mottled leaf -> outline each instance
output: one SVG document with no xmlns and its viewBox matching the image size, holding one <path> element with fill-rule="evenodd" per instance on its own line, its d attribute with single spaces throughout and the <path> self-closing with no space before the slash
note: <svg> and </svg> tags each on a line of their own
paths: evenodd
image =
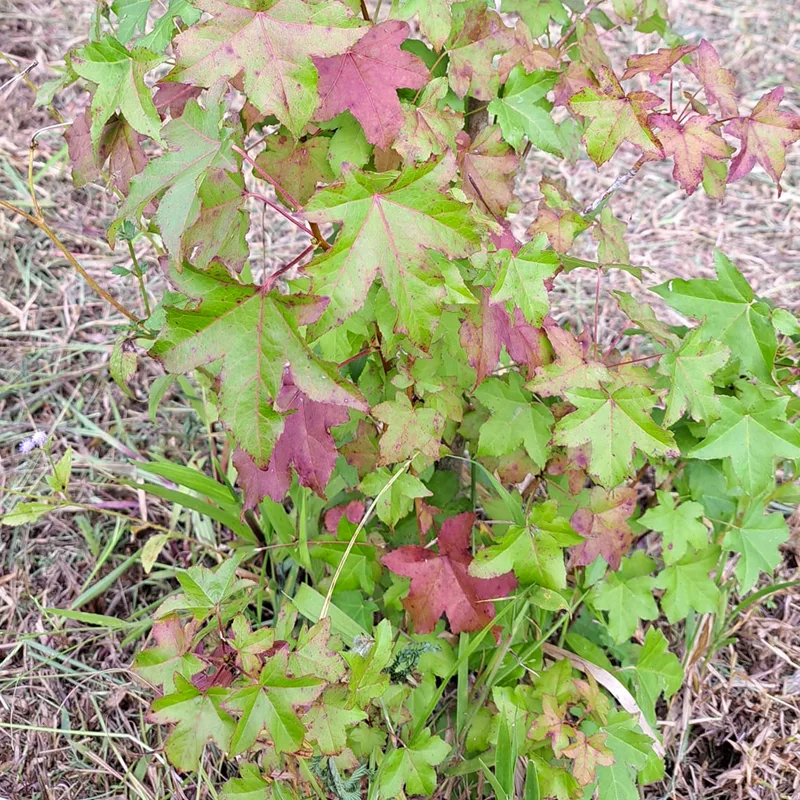
<svg viewBox="0 0 800 800">
<path fill-rule="evenodd" d="M 396 151 L 407 160 L 418 161 L 427 161 L 431 156 L 440 155 L 448 149 L 456 151 L 456 135 L 462 129 L 463 117 L 442 103 L 448 92 L 447 78 L 441 77 L 430 81 L 421 92 L 418 104 L 401 103 L 404 119 L 393 146 Z"/>
<path fill-rule="evenodd" d="M 731 71 L 722 67 L 720 58 L 716 50 L 707 40 L 702 39 L 695 53 L 693 59 L 693 64 L 688 67 L 701 83 L 705 91 L 706 100 L 710 103 L 715 103 L 719 106 L 721 118 L 738 117 L 738 102 L 735 87 L 735 77 Z"/>
<path fill-rule="evenodd" d="M 489 126 L 480 131 L 473 143 L 465 131 L 460 132 L 456 137 L 458 148 L 457 160 L 460 172 L 463 178 L 463 190 L 466 195 L 474 199 L 481 208 L 498 217 L 504 216 L 515 199 L 514 190 L 515 177 L 520 165 L 520 160 L 503 140 L 500 129 L 495 126 Z"/>
<path fill-rule="evenodd" d="M 682 45 L 674 48 L 662 48 L 654 53 L 634 55 L 628 58 L 625 72 L 622 76 L 622 80 L 627 80 L 639 74 L 644 73 L 649 75 L 651 84 L 655 84 L 669 72 L 678 61 L 696 50 L 697 46 L 687 45 Z"/>
<path fill-rule="evenodd" d="M 590 497 L 589 507 L 576 510 L 569 521 L 575 531 L 584 537 L 584 541 L 571 549 L 572 561 L 575 566 L 588 566 L 600 555 L 614 570 L 619 569 L 622 556 L 627 552 L 633 540 L 633 534 L 628 524 L 636 504 L 636 489 L 621 487 L 608 492 L 600 487 L 593 487 Z"/>
</svg>

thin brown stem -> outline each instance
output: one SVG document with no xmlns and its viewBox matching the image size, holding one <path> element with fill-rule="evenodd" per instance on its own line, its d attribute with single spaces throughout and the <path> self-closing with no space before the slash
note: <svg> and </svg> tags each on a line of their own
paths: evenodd
<svg viewBox="0 0 800 800">
<path fill-rule="evenodd" d="M 61 252 L 69 263 L 89 286 L 101 297 L 127 318 L 138 325 L 139 321 L 136 316 L 98 284 L 86 271 L 55 233 L 44 220 L 31 215 L 10 203 L 0 200 L 0 206 L 16 214 L 21 216 L 41 230 Z"/>
<path fill-rule="evenodd" d="M 593 337 L 593 358 L 596 358 L 597 354 L 598 336 L 599 314 L 599 303 L 602 272 L 602 268 L 598 267 L 597 272 L 597 276 L 595 298 Z"/>
<path fill-rule="evenodd" d="M 326 251 L 330 250 L 332 246 L 325 238 L 322 234 L 318 223 L 314 222 L 310 222 L 309 224 L 315 238 L 322 249 Z"/>
<path fill-rule="evenodd" d="M 363 18 L 365 21 L 370 22 L 372 21 L 370 17 L 369 12 L 367 8 L 365 0 L 360 0 L 360 7 Z"/>
<path fill-rule="evenodd" d="M 266 205 L 278 213 L 301 230 L 308 235 L 313 237 L 314 235 L 313 231 L 305 226 L 288 212 L 284 210 L 278 205 L 265 196 L 258 193 L 247 191 L 249 192 L 244 192 L 245 195 L 262 201 Z"/>
<path fill-rule="evenodd" d="M 567 42 L 574 32 L 580 22 L 582 22 L 601 1 L 602 0 L 594 0 L 588 4 L 584 10 L 577 15 L 565 33 L 564 33 L 555 46 L 555 49 L 560 50 Z"/>
<path fill-rule="evenodd" d="M 583 210 L 583 217 L 591 217 L 615 192 L 634 178 L 645 164 L 644 158 L 640 158 L 631 169 L 617 177 L 605 192 Z"/>
<path fill-rule="evenodd" d="M 359 359 L 368 355 L 373 352 L 373 347 L 367 347 L 362 350 L 356 354 L 343 361 L 338 364 L 338 368 L 340 369 Z"/>
<path fill-rule="evenodd" d="M 291 269 L 306 256 L 314 251 L 314 245 L 308 245 L 300 254 L 287 264 L 281 267 L 275 272 L 269 276 L 263 285 L 263 288 L 267 291 L 271 288 L 277 278 L 289 271 Z"/>
<path fill-rule="evenodd" d="M 660 353 L 621 362 L 614 364 L 610 364 L 606 365 L 608 369 L 613 369 L 654 359 L 661 358 L 663 354 Z"/>
</svg>

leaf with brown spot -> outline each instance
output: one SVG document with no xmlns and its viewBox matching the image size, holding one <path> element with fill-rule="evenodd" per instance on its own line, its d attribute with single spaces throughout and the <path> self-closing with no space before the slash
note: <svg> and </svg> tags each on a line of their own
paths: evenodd
<svg viewBox="0 0 800 800">
<path fill-rule="evenodd" d="M 355 437 L 349 442 L 343 445 L 340 450 L 348 464 L 356 469 L 360 479 L 372 472 L 376 467 L 379 455 L 379 448 L 374 427 L 362 419 L 358 424 Z"/>
<path fill-rule="evenodd" d="M 595 780 L 597 766 L 611 766 L 615 761 L 612 751 L 605 745 L 606 733 L 598 732 L 588 737 L 581 730 L 577 730 L 575 734 L 576 740 L 570 747 L 563 749 L 562 754 L 573 760 L 572 774 L 581 786 L 587 786 Z"/>
<path fill-rule="evenodd" d="M 693 114 L 682 123 L 678 123 L 673 117 L 663 114 L 655 114 L 650 116 L 650 123 L 658 129 L 658 137 L 666 155 L 674 158 L 673 176 L 690 196 L 703 180 L 705 158 L 723 161 L 733 152 L 713 126 L 716 122 L 715 117 Z"/>
<path fill-rule="evenodd" d="M 628 551 L 633 540 L 633 533 L 628 522 L 635 509 L 637 493 L 635 488 L 621 487 L 608 492 L 600 487 L 594 487 L 591 492 L 588 508 L 580 508 L 574 512 L 570 520 L 573 529 L 585 538 L 584 542 L 570 549 L 572 565 L 577 566 L 588 566 L 600 555 L 615 570 L 619 569 L 622 556 Z"/>
<path fill-rule="evenodd" d="M 738 101 L 735 88 L 736 82 L 733 73 L 729 70 L 722 67 L 720 58 L 716 50 L 707 40 L 703 39 L 694 54 L 693 63 L 688 68 L 697 78 L 703 86 L 707 102 L 718 104 L 722 118 L 738 117 Z"/>
<path fill-rule="evenodd" d="M 503 140 L 500 128 L 495 125 L 482 129 L 473 142 L 464 130 L 457 135 L 459 168 L 464 181 L 462 189 L 466 195 L 475 199 L 479 206 L 493 215 L 501 217 L 506 215 L 509 207 L 515 200 L 514 189 L 515 178 L 520 162 L 519 157 Z"/>
<path fill-rule="evenodd" d="M 654 53 L 633 55 L 627 59 L 627 67 L 621 79 L 626 80 L 644 72 L 649 75 L 651 84 L 655 84 L 669 72 L 678 61 L 696 50 L 697 46 L 683 45 L 673 48 L 661 48 Z"/>
<path fill-rule="evenodd" d="M 320 136 L 310 138 L 298 143 L 289 135 L 279 135 L 267 138 L 267 149 L 257 157 L 256 163 L 288 193 L 302 205 L 313 195 L 319 183 L 327 183 L 333 181 L 334 175 L 328 162 L 329 138 Z M 278 198 L 288 206 L 292 205 L 281 191 L 277 191 Z"/>
<path fill-rule="evenodd" d="M 558 52 L 555 48 L 547 49 L 538 44 L 532 36 L 529 28 L 522 20 L 516 24 L 514 31 L 514 44 L 500 59 L 498 67 L 501 82 L 505 83 L 511 71 L 517 64 L 521 64 L 526 73 L 531 73 L 539 69 L 552 70 L 557 70 L 559 62 Z"/>
<path fill-rule="evenodd" d="M 553 249 L 566 254 L 571 247 L 576 236 L 587 228 L 589 224 L 576 210 L 577 203 L 568 191 L 563 180 L 543 178 L 540 182 L 540 190 L 543 196 L 539 203 L 537 216 L 527 230 L 528 235 L 533 236 L 544 233 Z"/>
<path fill-rule="evenodd" d="M 412 407 L 410 400 L 404 393 L 398 392 L 394 400 L 381 403 L 372 409 L 372 417 L 385 424 L 386 428 L 380 440 L 380 455 L 379 466 L 384 466 L 400 462 L 421 455 L 428 464 L 439 459 L 439 449 L 445 422 L 444 416 L 435 410 L 418 406 Z"/>
</svg>

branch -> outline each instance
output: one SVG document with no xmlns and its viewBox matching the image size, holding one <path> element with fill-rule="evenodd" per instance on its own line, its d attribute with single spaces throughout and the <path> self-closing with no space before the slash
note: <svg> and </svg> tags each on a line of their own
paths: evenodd
<svg viewBox="0 0 800 800">
<path fill-rule="evenodd" d="M 631 169 L 617 177 L 614 181 L 604 193 L 585 208 L 583 212 L 583 217 L 591 217 L 610 197 L 614 193 L 633 179 L 645 164 L 645 159 L 639 159 Z"/>
</svg>

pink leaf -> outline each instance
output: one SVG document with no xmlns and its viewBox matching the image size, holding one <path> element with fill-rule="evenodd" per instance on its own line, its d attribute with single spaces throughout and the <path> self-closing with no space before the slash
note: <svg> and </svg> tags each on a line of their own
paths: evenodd
<svg viewBox="0 0 800 800">
<path fill-rule="evenodd" d="M 365 503 L 361 500 L 353 500 L 345 504 L 333 507 L 326 511 L 324 517 L 324 523 L 326 530 L 332 533 L 337 533 L 339 523 L 343 517 L 353 524 L 358 524 L 361 520 L 365 511 Z"/>
<path fill-rule="evenodd" d="M 737 97 L 735 89 L 735 77 L 731 71 L 722 67 L 720 58 L 716 50 L 708 41 L 703 39 L 697 49 L 694 56 L 694 64 L 687 68 L 698 78 L 704 88 L 706 97 L 709 103 L 717 103 L 723 118 L 738 116 L 738 110 Z"/>
</svg>

